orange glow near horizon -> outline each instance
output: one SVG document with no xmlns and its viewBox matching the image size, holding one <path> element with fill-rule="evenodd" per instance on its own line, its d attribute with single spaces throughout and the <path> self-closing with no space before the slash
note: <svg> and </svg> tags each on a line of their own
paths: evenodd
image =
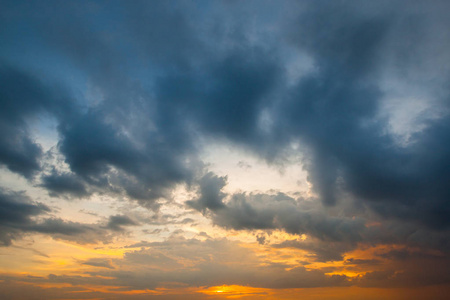
<svg viewBox="0 0 450 300">
<path fill-rule="evenodd" d="M 224 285 L 220 286 L 216 286 L 203 289 L 199 290 L 198 292 L 204 294 L 212 296 L 222 296 L 228 298 L 238 298 L 251 296 L 256 297 L 256 296 L 261 297 L 266 296 L 271 294 L 272 289 L 262 288 L 258 288 L 245 286 L 233 285 Z"/>
<path fill-rule="evenodd" d="M 131 289 L 127 290 L 126 287 L 90 285 L 75 285 L 80 290 L 71 291 L 70 299 L 108 299 L 109 295 L 115 295 L 113 299 L 121 299 L 121 295 L 125 297 L 134 296 L 167 296 L 171 295 L 179 299 L 189 295 L 193 297 L 197 294 L 204 295 L 209 299 L 239 299 L 256 300 L 260 299 L 277 300 L 293 300 L 297 299 L 308 300 L 358 300 L 362 299 L 369 300 L 411 300 L 434 299 L 444 300 L 450 292 L 450 286 L 435 286 L 411 288 L 392 288 L 388 289 L 384 288 L 338 287 L 304 288 L 282 289 L 274 289 L 234 285 L 226 285 L 194 288 L 190 287 L 145 289 L 137 290 Z M 66 283 L 43 283 L 41 284 L 21 281 L 19 276 L 17 280 L 5 282 L 5 280 L 0 280 L 0 293 L 4 290 L 5 284 L 9 287 L 15 287 L 20 288 L 25 286 L 38 288 L 42 291 L 53 291 L 75 287 L 74 285 Z M 104 295 L 101 297 L 92 297 L 89 295 L 94 295 L 99 293 Z M 79 294 L 79 298 L 73 296 Z"/>
</svg>

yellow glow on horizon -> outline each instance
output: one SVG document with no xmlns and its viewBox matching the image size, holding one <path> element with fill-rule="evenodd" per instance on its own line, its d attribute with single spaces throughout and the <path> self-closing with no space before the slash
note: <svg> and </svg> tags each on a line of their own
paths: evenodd
<svg viewBox="0 0 450 300">
<path fill-rule="evenodd" d="M 271 289 L 246 286 L 234 285 L 223 285 L 221 286 L 215 286 L 198 290 L 197 292 L 211 296 L 218 295 L 218 294 L 224 297 L 229 298 L 238 298 L 251 296 L 256 297 L 265 297 L 271 293 Z"/>
<path fill-rule="evenodd" d="M 340 271 L 336 271 L 327 273 L 324 274 L 328 276 L 339 275 L 344 275 L 351 278 L 356 278 L 356 277 L 365 275 L 368 272 L 359 272 L 353 271 L 344 270 Z"/>
</svg>

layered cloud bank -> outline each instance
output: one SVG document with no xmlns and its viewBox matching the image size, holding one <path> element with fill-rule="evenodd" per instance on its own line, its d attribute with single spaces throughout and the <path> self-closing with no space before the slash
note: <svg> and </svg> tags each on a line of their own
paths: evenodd
<svg viewBox="0 0 450 300">
<path fill-rule="evenodd" d="M 426 290 L 436 298 L 449 286 L 450 220 L 450 119 L 449 114 L 450 24 L 446 13 L 450 7 L 445 1 L 342 1 L 284 1 L 208 2 L 87 1 L 75 2 L 3 1 L 0 5 L 0 177 L 0 241 L 5 258 L 18 249 L 27 253 L 28 265 L 10 262 L 1 269 L 3 281 L 15 284 L 1 288 L 11 299 L 20 298 L 20 285 L 34 286 L 37 294 L 47 289 L 49 299 L 84 290 L 87 299 L 115 293 L 116 298 L 192 296 L 196 300 L 207 296 L 213 286 L 235 286 L 229 296 L 268 297 L 276 289 L 354 287 L 406 289 L 398 292 L 411 297 L 406 290 L 413 286 L 438 287 L 436 291 Z M 68 267 L 60 272 L 47 259 L 56 254 Z M 57 252 L 57 244 L 82 250 L 67 257 Z M 374 290 L 374 299 L 389 299 Z M 34 257 L 39 256 L 41 267 L 37 267 Z M 258 189 L 248 186 L 252 179 Z"/>
</svg>

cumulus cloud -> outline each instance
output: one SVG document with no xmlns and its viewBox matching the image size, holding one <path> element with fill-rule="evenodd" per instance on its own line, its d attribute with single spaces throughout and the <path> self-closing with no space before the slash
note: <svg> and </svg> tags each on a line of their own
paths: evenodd
<svg viewBox="0 0 450 300">
<path fill-rule="evenodd" d="M 210 172 L 204 175 L 202 182 L 210 184 L 210 188 L 201 188 L 199 192 L 200 196 L 197 200 L 187 201 L 187 205 L 210 217 L 214 224 L 228 229 L 239 230 L 269 230 L 280 229 L 295 235 L 308 235 L 307 239 L 288 240 L 271 246 L 278 248 L 299 248 L 314 254 L 316 259 L 320 261 L 342 260 L 344 254 L 363 244 L 371 245 L 376 244 L 393 244 L 398 243 L 426 249 L 433 249 L 449 254 L 450 246 L 447 229 L 437 232 L 432 229 L 424 228 L 412 222 L 410 223 L 400 222 L 396 220 L 379 222 L 376 226 L 370 224 L 376 219 L 371 213 L 370 209 L 352 209 L 353 201 L 332 209 L 328 209 L 316 198 L 307 199 L 301 198 L 296 199 L 283 193 L 274 194 L 246 193 L 225 194 L 222 190 L 226 184 L 226 179 Z"/>
</svg>

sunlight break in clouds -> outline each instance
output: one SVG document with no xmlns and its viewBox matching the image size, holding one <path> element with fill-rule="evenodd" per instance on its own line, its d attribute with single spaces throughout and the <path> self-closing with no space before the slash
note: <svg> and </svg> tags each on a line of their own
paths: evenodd
<svg viewBox="0 0 450 300">
<path fill-rule="evenodd" d="M 445 299 L 450 290 L 450 119 L 449 112 L 450 37 L 449 4 L 445 1 L 134 1 L 4 1 L 0 1 L 0 291 L 3 299 L 420 299 Z"/>
</svg>

